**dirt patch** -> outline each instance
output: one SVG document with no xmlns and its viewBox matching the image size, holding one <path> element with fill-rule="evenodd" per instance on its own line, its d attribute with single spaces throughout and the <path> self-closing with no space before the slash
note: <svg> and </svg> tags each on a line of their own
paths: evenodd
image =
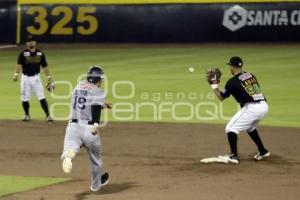
<svg viewBox="0 0 300 200">
<path fill-rule="evenodd" d="M 246 134 L 239 137 L 239 149 L 241 156 L 241 163 L 237 165 L 213 164 L 206 165 L 198 163 L 201 158 L 227 153 L 228 149 L 226 138 L 223 132 L 224 126 L 220 125 L 181 124 L 163 123 L 110 123 L 107 127 L 102 129 L 102 141 L 104 148 L 104 159 L 105 169 L 111 173 L 111 182 L 96 195 L 89 192 L 90 179 L 87 155 L 82 151 L 74 161 L 74 168 L 70 176 L 74 180 L 69 182 L 2 198 L 9 200 L 38 200 L 42 199 L 49 200 L 68 200 L 121 199 L 155 200 L 160 199 L 204 199 L 215 200 L 219 199 L 228 200 L 237 199 L 248 200 L 300 199 L 300 129 L 294 128 L 276 128 L 264 127 L 260 128 L 261 135 L 273 155 L 268 161 L 258 162 L 253 161 L 252 157 L 256 150 L 254 145 Z M 13 121 L 0 121 L 0 172 L 4 175 L 67 177 L 61 170 L 60 156 L 62 148 L 66 122 L 58 122 L 50 126 L 44 122 L 33 121 L 29 123 L 25 123 Z"/>
</svg>

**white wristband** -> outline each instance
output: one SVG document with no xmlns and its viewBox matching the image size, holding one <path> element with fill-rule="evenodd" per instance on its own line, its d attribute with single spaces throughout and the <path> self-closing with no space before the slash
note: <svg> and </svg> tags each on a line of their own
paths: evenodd
<svg viewBox="0 0 300 200">
<path fill-rule="evenodd" d="M 15 73 L 14 76 L 18 76 L 19 74 L 20 73 Z"/>
<path fill-rule="evenodd" d="M 97 123 L 92 124 L 96 127 L 100 125 Z"/>
<path fill-rule="evenodd" d="M 51 78 L 50 74 L 48 77 L 47 75 L 47 79 L 50 80 Z"/>
<path fill-rule="evenodd" d="M 218 88 L 218 84 L 211 84 L 211 88 L 213 89 L 217 89 Z"/>
</svg>

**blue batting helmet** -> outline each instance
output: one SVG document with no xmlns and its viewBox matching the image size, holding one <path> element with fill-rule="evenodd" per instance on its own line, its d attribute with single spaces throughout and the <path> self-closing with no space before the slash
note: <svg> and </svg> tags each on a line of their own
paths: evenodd
<svg viewBox="0 0 300 200">
<path fill-rule="evenodd" d="M 104 78 L 104 72 L 102 67 L 94 66 L 93 66 L 89 68 L 87 74 L 87 81 L 91 83 L 96 83 Z"/>
</svg>

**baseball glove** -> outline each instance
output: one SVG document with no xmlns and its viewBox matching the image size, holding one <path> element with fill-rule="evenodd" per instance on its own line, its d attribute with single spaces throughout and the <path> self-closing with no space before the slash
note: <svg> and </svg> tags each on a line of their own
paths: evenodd
<svg viewBox="0 0 300 200">
<path fill-rule="evenodd" d="M 219 68 L 214 68 L 207 71 L 207 80 L 209 84 L 216 84 L 220 83 L 220 79 L 222 75 L 222 73 Z"/>
<path fill-rule="evenodd" d="M 46 86 L 46 88 L 49 92 L 53 92 L 55 88 L 54 82 L 53 81 L 49 81 Z"/>
</svg>

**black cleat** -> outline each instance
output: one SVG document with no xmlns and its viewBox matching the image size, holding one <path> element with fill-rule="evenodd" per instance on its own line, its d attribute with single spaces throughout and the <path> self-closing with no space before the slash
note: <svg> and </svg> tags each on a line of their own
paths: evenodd
<svg viewBox="0 0 300 200">
<path fill-rule="evenodd" d="M 101 182 L 102 186 L 104 186 L 108 184 L 109 180 L 109 173 L 105 172 L 101 177 Z"/>
<path fill-rule="evenodd" d="M 90 190 L 93 192 L 98 192 L 101 188 L 102 187 L 108 184 L 109 180 L 109 175 L 106 171 L 101 177 L 101 186 L 97 187 L 99 188 L 93 188 L 91 185 Z"/>
</svg>

